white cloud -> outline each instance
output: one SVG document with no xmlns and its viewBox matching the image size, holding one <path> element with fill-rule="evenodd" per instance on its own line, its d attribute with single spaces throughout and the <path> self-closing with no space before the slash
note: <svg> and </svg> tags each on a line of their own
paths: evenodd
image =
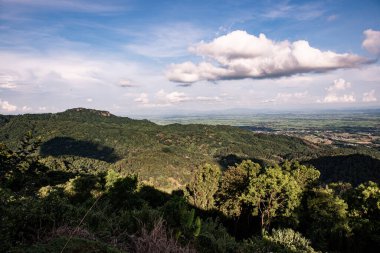
<svg viewBox="0 0 380 253">
<path fill-rule="evenodd" d="M 375 55 L 380 56 L 380 31 L 372 30 L 373 29 L 369 29 L 365 31 L 364 30 L 365 39 L 362 44 L 362 45 L 366 50 Z"/>
<path fill-rule="evenodd" d="M 351 87 L 351 83 L 344 80 L 345 79 L 340 78 L 333 81 L 333 85 L 329 86 L 326 90 L 329 92 L 335 92 L 341 90 L 345 90 Z"/>
<path fill-rule="evenodd" d="M 87 98 L 86 101 L 89 102 L 93 102 L 93 99 L 91 98 Z"/>
<path fill-rule="evenodd" d="M 169 93 L 162 89 L 157 92 L 156 92 L 152 98 L 153 99 L 149 99 L 149 97 L 147 93 L 142 93 L 137 96 L 134 100 L 136 102 L 140 103 L 145 107 L 164 107 L 183 102 L 188 101 L 191 99 L 184 94 L 186 93 L 174 91 Z"/>
<path fill-rule="evenodd" d="M 151 83 L 157 80 L 157 73 L 150 68 L 143 68 L 140 64 L 133 62 L 128 62 L 111 56 L 107 57 L 86 54 L 73 51 L 60 51 L 56 50 L 51 53 L 36 53 L 8 52 L 0 51 L 0 88 L 11 88 L 16 91 L 39 93 L 37 92 L 55 92 L 55 94 L 60 94 L 71 89 L 80 90 L 87 90 L 93 93 L 97 93 L 101 90 L 108 92 L 113 88 L 131 86 L 133 85 L 129 79 L 125 79 L 125 76 L 129 76 L 138 83 Z"/>
<path fill-rule="evenodd" d="M 15 105 L 10 104 L 8 101 L 2 100 L 0 98 L 0 108 L 4 111 L 9 112 L 13 112 L 17 110 L 17 106 Z"/>
<path fill-rule="evenodd" d="M 376 96 L 375 95 L 375 90 L 371 90 L 371 91 L 363 93 L 363 96 L 362 101 L 365 102 L 376 102 L 377 100 Z"/>
<path fill-rule="evenodd" d="M 300 102 L 298 101 L 305 98 L 308 96 L 308 92 L 306 91 L 304 92 L 286 93 L 278 93 L 275 99 L 273 99 L 273 101 L 280 102 L 293 102 L 295 101 Z M 272 101 L 270 100 L 263 100 L 266 102 Z"/>
<path fill-rule="evenodd" d="M 175 103 L 184 102 L 189 100 L 191 99 L 184 94 L 186 93 L 181 92 L 173 91 L 175 92 L 168 93 L 163 90 L 161 90 L 156 93 L 156 97 L 158 98 L 159 103 L 166 104 L 171 104 Z"/>
<path fill-rule="evenodd" d="M 333 81 L 333 84 L 326 88 L 327 93 L 323 100 L 319 100 L 316 102 L 331 103 L 351 103 L 356 102 L 356 99 L 354 93 L 346 94 L 340 94 L 345 91 L 351 87 L 351 83 L 341 78 L 340 78 Z"/>
<path fill-rule="evenodd" d="M 21 109 L 21 111 L 26 112 L 28 112 L 32 111 L 32 108 L 28 106 L 23 106 Z"/>
<path fill-rule="evenodd" d="M 323 72 L 343 68 L 352 68 L 368 62 L 365 58 L 352 54 L 340 54 L 330 51 L 324 51 L 311 47 L 307 41 L 301 40 L 293 42 L 285 41 L 276 42 L 269 39 L 262 33 L 257 37 L 246 32 L 238 30 L 217 38 L 209 43 L 202 42 L 189 50 L 198 55 L 202 56 L 205 60 L 199 64 L 195 64 L 191 62 L 170 65 L 166 73 L 168 79 L 175 82 L 191 83 L 203 80 L 220 80 L 252 78 L 256 79 L 271 78 L 311 72 Z"/>
<path fill-rule="evenodd" d="M 151 100 L 147 93 L 142 93 L 138 95 L 134 94 L 134 96 L 138 96 L 133 101 L 140 103 L 144 107 L 152 108 L 157 107 L 166 107 L 176 105 L 180 103 L 189 103 L 193 102 L 206 103 L 208 104 L 216 102 L 220 102 L 223 100 L 218 96 L 189 96 L 185 93 L 176 91 L 168 92 L 162 89 L 150 96 Z"/>
<path fill-rule="evenodd" d="M 138 97 L 134 99 L 134 101 L 142 104 L 149 104 L 149 101 L 148 94 L 144 93 L 141 93 Z"/>
<path fill-rule="evenodd" d="M 341 96 L 337 96 L 336 94 L 329 94 L 324 98 L 323 102 L 326 103 L 351 103 L 356 101 L 356 99 L 353 93 L 351 94 L 345 94 Z"/>
<path fill-rule="evenodd" d="M 12 75 L 6 74 L 0 74 L 0 88 L 11 89 L 16 88 L 17 85 L 14 82 L 14 77 L 13 79 Z"/>
<path fill-rule="evenodd" d="M 198 101 L 214 102 L 220 102 L 223 100 L 218 96 L 198 96 L 194 99 Z"/>
</svg>

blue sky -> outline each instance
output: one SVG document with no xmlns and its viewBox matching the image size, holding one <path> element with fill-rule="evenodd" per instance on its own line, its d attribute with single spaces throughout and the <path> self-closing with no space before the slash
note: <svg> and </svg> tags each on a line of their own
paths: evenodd
<svg viewBox="0 0 380 253">
<path fill-rule="evenodd" d="M 259 110 L 327 109 L 380 107 L 380 2 L 376 0 L 350 1 L 262 1 L 214 0 L 210 1 L 138 0 L 111 1 L 57 0 L 0 0 L 0 113 L 9 114 L 62 111 L 69 108 L 82 107 L 106 110 L 119 115 L 139 115 L 217 111 L 237 108 Z"/>
</svg>

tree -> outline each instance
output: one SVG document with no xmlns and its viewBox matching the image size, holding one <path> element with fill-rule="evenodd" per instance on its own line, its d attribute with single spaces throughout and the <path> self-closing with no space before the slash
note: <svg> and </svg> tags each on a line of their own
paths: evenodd
<svg viewBox="0 0 380 253">
<path fill-rule="evenodd" d="M 215 206 L 215 201 L 214 196 L 218 189 L 219 181 L 221 172 L 219 168 L 214 165 L 206 164 L 203 166 L 198 168 L 189 184 L 187 186 L 185 190 L 185 195 L 190 204 L 195 206 L 204 210 L 212 210 Z"/>
<path fill-rule="evenodd" d="M 290 216 L 292 210 L 298 206 L 301 189 L 297 182 L 290 174 L 283 171 L 279 166 L 267 168 L 257 176 L 255 175 L 250 176 L 249 181 L 249 185 L 246 192 L 241 196 L 242 200 L 252 208 L 252 215 L 259 215 L 260 219 L 260 224 L 263 232 L 269 228 L 272 219 L 277 216 Z"/>
<path fill-rule="evenodd" d="M 222 177 L 219 189 L 216 196 L 219 210 L 223 212 L 226 216 L 233 217 L 239 217 L 241 214 L 243 206 L 243 202 L 241 196 L 246 190 L 249 184 L 249 176 L 257 175 L 261 168 L 260 165 L 249 160 L 245 160 L 240 164 L 233 167 L 229 167 L 224 173 Z"/>
<path fill-rule="evenodd" d="M 28 131 L 23 137 L 19 144 L 19 147 L 14 151 L 7 148 L 4 144 L 0 143 L 0 183 L 16 191 L 23 189 L 27 190 L 38 185 L 38 181 L 43 179 L 43 174 L 46 170 L 46 167 L 39 162 L 40 158 L 37 153 L 37 150 L 40 144 L 40 140 L 33 138 L 32 131 Z M 40 179 L 38 180 L 28 180 L 29 178 Z"/>
<path fill-rule="evenodd" d="M 380 219 L 380 187 L 374 182 L 370 181 L 364 184 L 361 184 L 357 187 L 355 189 L 350 199 L 352 203 L 352 208 L 358 212 L 359 212 L 362 217 L 376 217 Z"/>
<path fill-rule="evenodd" d="M 320 172 L 317 170 L 312 166 L 301 165 L 298 161 L 294 161 L 290 162 L 287 159 L 282 165 L 283 169 L 291 174 L 303 190 L 307 189 L 305 188 L 310 188 L 315 185 L 320 176 Z"/>
<path fill-rule="evenodd" d="M 355 242 L 353 245 L 358 252 L 374 252 L 379 249 L 373 245 L 380 245 L 380 187 L 375 183 L 371 181 L 360 185 L 350 191 L 346 194 L 348 201 L 349 207 L 350 225 L 352 228 L 354 235 L 353 239 Z"/>
<path fill-rule="evenodd" d="M 304 226 L 308 228 L 308 234 L 312 241 L 321 249 L 325 250 L 333 248 L 337 249 L 341 249 L 343 245 L 347 245 L 346 240 L 349 236 L 351 232 L 348 221 L 348 206 L 345 201 L 337 196 L 335 196 L 333 190 L 328 188 L 314 188 L 307 198 L 307 208 L 306 213 L 308 222 Z"/>
</svg>

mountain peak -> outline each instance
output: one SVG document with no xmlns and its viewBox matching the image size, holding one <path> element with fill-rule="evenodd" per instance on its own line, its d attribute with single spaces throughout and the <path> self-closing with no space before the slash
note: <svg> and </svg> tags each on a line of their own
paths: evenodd
<svg viewBox="0 0 380 253">
<path fill-rule="evenodd" d="M 80 108 L 75 108 L 69 109 L 63 112 L 64 113 L 73 114 L 71 113 L 78 114 L 89 114 L 96 115 L 104 117 L 107 117 L 114 116 L 114 115 L 107 111 L 103 111 L 94 109 L 91 109 L 79 107 Z"/>
</svg>

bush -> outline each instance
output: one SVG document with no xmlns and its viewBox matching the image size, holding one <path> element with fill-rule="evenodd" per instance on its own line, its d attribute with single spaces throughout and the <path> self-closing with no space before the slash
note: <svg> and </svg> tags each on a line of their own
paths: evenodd
<svg viewBox="0 0 380 253">
<path fill-rule="evenodd" d="M 248 252 L 267 253 L 271 252 L 290 253 L 315 253 L 316 251 L 312 248 L 309 240 L 303 237 L 300 233 L 296 232 L 291 229 L 281 229 L 275 230 L 272 231 L 272 235 L 265 235 L 261 238 L 257 237 L 252 237 L 251 239 L 244 241 L 244 242 L 240 249 L 241 252 Z"/>
<path fill-rule="evenodd" d="M 286 249 L 292 252 L 306 252 L 310 253 L 315 252 L 313 248 L 311 246 L 311 242 L 299 233 L 291 229 L 287 228 L 284 229 L 272 230 L 272 235 L 270 236 L 265 236 L 264 238 L 276 244 L 281 246 Z"/>
<path fill-rule="evenodd" d="M 218 220 L 214 220 L 210 218 L 202 222 L 202 228 L 199 236 L 196 241 L 196 245 L 199 252 L 219 252 L 223 253 L 230 252 L 236 252 L 237 243 L 233 237 L 229 235 L 226 229 Z"/>
<path fill-rule="evenodd" d="M 197 252 L 190 246 L 181 246 L 179 243 L 170 233 L 168 234 L 166 230 L 165 223 L 162 219 L 158 219 L 151 230 L 149 230 L 144 226 L 142 226 L 141 231 L 131 237 L 131 251 L 138 253 L 147 253 L 151 252 L 160 253 L 186 253 Z"/>
</svg>

